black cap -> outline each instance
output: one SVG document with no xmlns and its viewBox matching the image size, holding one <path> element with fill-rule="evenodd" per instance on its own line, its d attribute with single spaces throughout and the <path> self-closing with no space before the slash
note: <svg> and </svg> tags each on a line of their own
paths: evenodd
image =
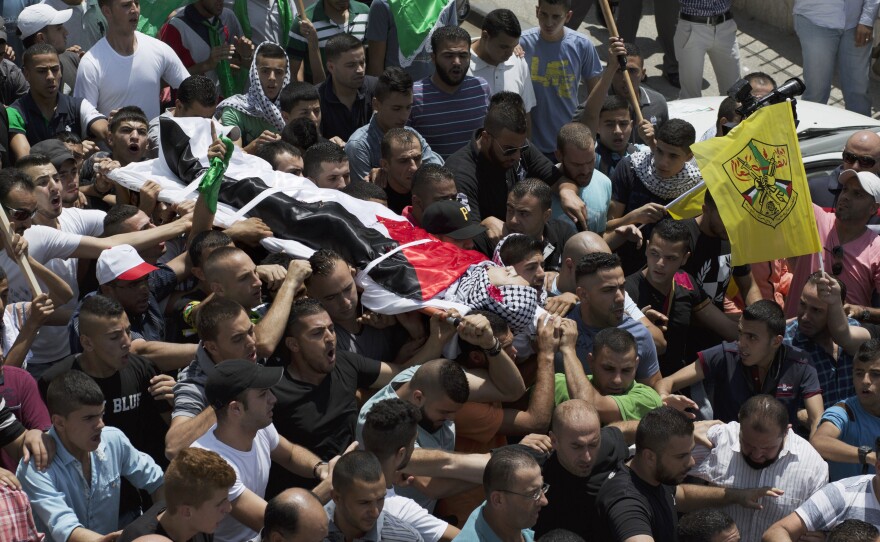
<svg viewBox="0 0 880 542">
<path fill-rule="evenodd" d="M 268 389 L 280 381 L 283 375 L 283 367 L 265 367 L 249 360 L 238 359 L 234 360 L 228 360 L 216 365 L 208 378 L 205 388 L 205 392 L 208 403 L 217 409 L 222 408 L 232 401 L 239 395 L 249 389 Z"/>
<path fill-rule="evenodd" d="M 429 233 L 436 235 L 444 235 L 457 240 L 470 239 L 486 231 L 485 227 L 478 223 L 470 220 L 470 212 L 466 206 L 457 201 L 451 200 L 443 200 L 430 204 L 424 213 L 421 222 L 423 228 Z"/>
<path fill-rule="evenodd" d="M 42 154 L 46 155 L 57 169 L 67 160 L 75 160 L 74 156 L 65 143 L 57 139 L 48 139 L 39 142 L 31 147 L 31 154 Z"/>
</svg>

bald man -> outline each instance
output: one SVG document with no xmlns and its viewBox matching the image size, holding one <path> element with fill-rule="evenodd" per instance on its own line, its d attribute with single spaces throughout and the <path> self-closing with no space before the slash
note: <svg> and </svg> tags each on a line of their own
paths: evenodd
<svg viewBox="0 0 880 542">
<path fill-rule="evenodd" d="M 578 262 L 586 255 L 598 252 L 611 253 L 611 249 L 603 236 L 589 231 L 574 234 L 564 245 L 559 273 L 552 284 L 547 288 L 549 297 L 545 306 L 546 311 L 556 315 L 565 316 L 577 304 L 575 270 Z M 627 294 L 625 294 L 624 309 L 627 315 L 643 324 L 648 329 L 655 344 L 658 355 L 664 353 L 666 349 L 666 340 L 663 332 L 646 317 Z"/>
<path fill-rule="evenodd" d="M 264 525 L 260 537 L 260 542 L 320 542 L 328 536 L 328 517 L 321 503 L 313 493 L 305 489 L 299 488 L 292 488 L 279 493 L 267 503 L 264 519 Z"/>
<path fill-rule="evenodd" d="M 837 200 L 843 188 L 838 179 L 841 172 L 846 169 L 852 169 L 858 171 L 869 171 L 880 176 L 880 135 L 870 130 L 862 130 L 854 133 L 847 141 L 842 152 L 842 161 L 840 166 L 826 176 L 820 175 L 809 180 L 809 188 L 813 203 L 829 212 L 834 212 Z M 869 221 L 869 225 L 880 225 L 880 217 L 875 216 Z"/>
<path fill-rule="evenodd" d="M 552 489 L 564 498 L 549 499 L 549 504 L 542 509 L 537 523 L 534 527 L 536 538 L 556 528 L 563 528 L 576 533 L 586 540 L 591 540 L 599 518 L 596 510 L 595 499 L 599 489 L 618 462 L 624 460 L 629 452 L 622 432 L 612 425 L 601 428 L 597 411 L 588 401 L 572 399 L 557 406 L 553 414 L 549 436 L 536 434 L 525 437 L 520 443 L 549 455 L 543 465 L 542 471 L 545 483 L 549 483 Z"/>
</svg>

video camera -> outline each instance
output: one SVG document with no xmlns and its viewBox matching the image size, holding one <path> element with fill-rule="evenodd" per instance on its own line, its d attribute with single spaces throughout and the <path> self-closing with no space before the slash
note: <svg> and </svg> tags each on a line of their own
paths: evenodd
<svg viewBox="0 0 880 542">
<path fill-rule="evenodd" d="M 783 102 L 792 98 L 792 106 L 796 119 L 795 97 L 801 95 L 806 89 L 805 85 L 799 78 L 791 78 L 768 94 L 758 98 L 751 95 L 752 88 L 747 80 L 741 79 L 734 84 L 728 91 L 727 95 L 742 105 L 736 111 L 744 119 L 762 107 Z"/>
</svg>

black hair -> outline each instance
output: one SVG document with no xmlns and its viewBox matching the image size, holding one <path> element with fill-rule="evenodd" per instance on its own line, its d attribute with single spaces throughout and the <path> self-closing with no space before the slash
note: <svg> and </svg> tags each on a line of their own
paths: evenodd
<svg viewBox="0 0 880 542">
<path fill-rule="evenodd" d="M 855 361 L 866 363 L 870 363 L 876 361 L 880 356 L 880 339 L 872 338 L 860 345 L 855 357 Z"/>
<path fill-rule="evenodd" d="M 603 112 L 618 111 L 625 110 L 631 113 L 630 103 L 623 97 L 616 95 L 609 95 L 604 100 L 600 110 L 600 114 Z"/>
<path fill-rule="evenodd" d="M 875 542 L 880 534 L 880 530 L 875 526 L 867 522 L 855 519 L 847 519 L 836 526 L 829 532 L 826 538 L 826 542 Z"/>
<path fill-rule="evenodd" d="M 751 72 L 745 75 L 744 79 L 750 83 L 753 81 L 762 79 L 770 83 L 774 89 L 778 86 L 774 78 L 768 74 L 764 72 L 758 71 L 754 71 L 756 72 Z"/>
<path fill-rule="evenodd" d="M 73 132 L 68 130 L 63 130 L 65 131 L 60 131 L 55 134 L 54 138 L 66 144 L 82 144 L 82 138 L 77 134 Z"/>
<path fill-rule="evenodd" d="M 569 530 L 562 528 L 556 528 L 547 532 L 538 538 L 538 542 L 585 542 L 585 539 L 579 535 Z"/>
<path fill-rule="evenodd" d="M 22 66 L 27 67 L 31 62 L 34 56 L 51 54 L 57 57 L 58 53 L 54 47 L 48 43 L 45 42 L 36 44 L 27 45 L 22 57 Z M 36 32 L 27 39 L 32 41 L 35 38 Z"/>
<path fill-rule="evenodd" d="M 504 266 L 511 266 L 516 265 L 525 260 L 528 255 L 535 253 L 543 254 L 543 244 L 539 241 L 529 236 L 522 234 L 511 234 L 506 238 L 499 252 L 499 256 Z"/>
<path fill-rule="evenodd" d="M 522 32 L 520 23 L 515 15 L 511 10 L 502 8 L 503 9 L 496 9 L 488 13 L 484 18 L 481 30 L 486 31 L 489 37 L 493 38 L 503 33 L 512 38 L 520 38 Z"/>
<path fill-rule="evenodd" d="M 846 303 L 847 293 L 847 288 L 846 284 L 837 277 L 831 277 L 831 279 L 837 283 L 840 289 L 840 296 L 842 303 Z M 808 276 L 807 283 L 817 284 L 820 279 L 825 278 L 826 274 L 822 271 L 815 271 Z"/>
<path fill-rule="evenodd" d="M 736 110 L 739 105 L 735 98 L 726 96 L 719 106 L 717 118 L 718 120 L 725 118 L 729 122 L 733 122 L 736 115 Z"/>
<path fill-rule="evenodd" d="M 661 124 L 657 130 L 656 137 L 657 140 L 682 149 L 689 152 L 689 148 L 696 141 L 696 135 L 694 127 L 689 123 L 681 119 L 670 119 Z"/>
<path fill-rule="evenodd" d="M 690 232 L 684 223 L 670 218 L 666 218 L 657 223 L 652 230 L 650 238 L 653 239 L 655 236 L 669 243 L 674 243 L 685 242 L 685 252 L 690 250 L 692 239 Z"/>
<path fill-rule="evenodd" d="M 592 275 L 603 269 L 611 269 L 621 267 L 621 260 L 617 254 L 601 252 L 596 252 L 584 255 L 576 265 L 575 274 L 576 281 L 579 281 L 582 277 Z"/>
<path fill-rule="evenodd" d="M 789 421 L 787 409 L 781 402 L 771 395 L 762 394 L 750 397 L 740 408 L 738 415 L 739 426 L 745 426 L 762 433 L 769 433 L 775 430 L 779 435 L 787 432 Z"/>
<path fill-rule="evenodd" d="M 286 326 L 286 336 L 291 336 L 293 333 L 293 329 L 299 322 L 302 318 L 322 313 L 326 313 L 326 309 L 321 304 L 318 300 L 306 297 L 295 300 L 291 307 Z"/>
<path fill-rule="evenodd" d="M 142 109 L 136 106 L 124 106 L 117 111 L 113 116 L 110 122 L 109 129 L 112 134 L 125 122 L 136 122 L 146 125 L 150 124 L 145 114 Z"/>
<path fill-rule="evenodd" d="M 678 526 L 678 542 L 711 542 L 714 536 L 726 530 L 735 525 L 734 520 L 724 512 L 716 508 L 708 508 L 685 514 L 679 521 Z"/>
<path fill-rule="evenodd" d="M 303 154 L 298 148 L 284 140 L 277 140 L 261 144 L 253 154 L 269 163 L 272 166 L 273 170 L 277 170 L 278 164 L 278 158 L 285 154 L 289 154 L 294 157 L 298 157 L 302 158 Z"/>
<path fill-rule="evenodd" d="M 217 106 L 217 92 L 215 83 L 209 78 L 203 75 L 192 75 L 183 80 L 178 89 L 176 98 L 185 106 L 189 106 L 195 103 L 197 103 L 205 107 Z"/>
<path fill-rule="evenodd" d="M 306 101 L 319 101 L 320 97 L 316 87 L 310 83 L 299 81 L 294 81 L 285 86 L 280 93 L 280 107 L 281 111 L 290 112 L 299 102 Z"/>
<path fill-rule="evenodd" d="M 100 406 L 104 404 L 104 396 L 100 388 L 92 378 L 84 372 L 79 370 L 69 370 L 52 380 L 45 395 L 49 414 L 65 417 L 83 406 Z"/>
<path fill-rule="evenodd" d="M 300 117 L 289 122 L 283 129 L 281 135 L 281 139 L 297 148 L 304 153 L 310 148 L 318 143 L 320 139 L 317 126 L 309 118 Z"/>
<path fill-rule="evenodd" d="M 522 448 L 509 446 L 495 450 L 486 465 L 483 475 L 483 486 L 487 500 L 493 491 L 508 491 L 519 473 L 525 470 L 539 467 L 533 456 Z"/>
<path fill-rule="evenodd" d="M 551 208 L 552 202 L 552 189 L 542 179 L 533 178 L 527 178 L 515 184 L 510 193 L 516 200 L 521 199 L 526 196 L 534 196 L 538 201 L 542 212 Z"/>
<path fill-rule="evenodd" d="M 379 185 L 361 180 L 354 179 L 346 187 L 342 189 L 342 192 L 354 198 L 366 201 L 371 200 L 378 200 L 387 202 L 387 193 Z"/>
<path fill-rule="evenodd" d="M 780 335 L 784 335 L 786 324 L 785 316 L 781 307 L 774 301 L 763 299 L 753 303 L 745 308 L 742 313 L 743 320 L 764 322 L 772 336 Z"/>
<path fill-rule="evenodd" d="M 314 180 L 320 172 L 323 163 L 329 163 L 338 164 L 349 161 L 343 148 L 334 143 L 328 141 L 317 143 L 305 151 L 303 158 L 304 163 L 303 172 L 303 176 Z"/>
<path fill-rule="evenodd" d="M 16 167 L 21 170 L 23 170 L 37 166 L 43 166 L 52 164 L 50 157 L 44 154 L 38 153 L 33 153 L 20 158 L 16 163 Z"/>
<path fill-rule="evenodd" d="M 192 240 L 188 249 L 189 256 L 193 267 L 201 267 L 202 263 L 202 256 L 205 250 L 228 246 L 233 243 L 232 238 L 222 231 L 218 230 L 205 230 L 195 235 Z"/>
<path fill-rule="evenodd" d="M 527 124 L 524 109 L 507 102 L 501 102 L 489 108 L 484 123 L 484 128 L 488 133 L 494 137 L 498 137 L 503 129 L 518 134 L 525 134 L 527 130 Z"/>
<path fill-rule="evenodd" d="M 469 394 L 469 385 L 466 374 L 462 367 L 454 361 L 445 359 L 439 359 L 420 365 L 413 375 L 410 384 L 413 389 L 432 389 L 442 393 L 454 402 L 460 404 L 467 402 Z"/>
<path fill-rule="evenodd" d="M 615 327 L 610 327 L 601 330 L 595 335 L 593 345 L 593 354 L 595 358 L 604 347 L 615 353 L 620 354 L 626 354 L 630 352 L 637 351 L 637 344 L 632 334 L 625 330 Z"/>
<path fill-rule="evenodd" d="M 402 128 L 395 128 L 388 130 L 383 136 L 380 147 L 380 156 L 386 160 L 391 160 L 392 144 L 396 144 L 401 146 L 418 144 L 421 147 L 419 140 L 415 132 Z"/>
<path fill-rule="evenodd" d="M 522 96 L 516 92 L 508 91 L 498 91 L 490 97 L 489 107 L 490 111 L 494 107 L 500 104 L 507 104 L 515 106 L 519 108 L 526 114 L 525 109 L 525 104 Z"/>
<path fill-rule="evenodd" d="M 134 216 L 139 212 L 139 208 L 133 205 L 127 204 L 114 204 L 106 213 L 103 220 L 103 237 L 109 237 L 121 233 L 121 224 L 130 218 Z"/>
<path fill-rule="evenodd" d="M 539 7 L 541 4 L 552 5 L 560 5 L 564 6 L 568 10 L 570 10 L 572 5 L 572 0 L 538 0 Z"/>
<path fill-rule="evenodd" d="M 663 406 L 649 411 L 640 421 L 637 427 L 635 442 L 637 453 L 646 450 L 650 450 L 657 454 L 662 454 L 669 440 L 674 437 L 687 437 L 692 435 L 694 430 L 694 422 L 683 413 L 671 407 Z"/>
<path fill-rule="evenodd" d="M 274 43 L 268 42 L 264 42 L 257 50 L 256 57 L 279 59 L 283 59 L 287 60 L 287 54 L 283 48 Z"/>
<path fill-rule="evenodd" d="M 374 454 L 363 450 L 355 450 L 341 456 L 336 464 L 332 474 L 332 483 L 334 490 L 340 493 L 346 493 L 356 481 L 375 483 L 382 479 L 383 474 L 380 462 Z"/>
<path fill-rule="evenodd" d="M 15 189 L 21 189 L 31 193 L 35 190 L 35 186 L 29 175 L 17 168 L 5 168 L 0 171 L 0 202 L 6 202 L 10 192 Z"/>
<path fill-rule="evenodd" d="M 310 277 L 326 277 L 331 275 L 335 269 L 336 263 L 340 261 L 345 262 L 344 258 L 337 252 L 331 249 L 325 248 L 321 248 L 313 253 L 308 259 L 312 272 Z"/>
<path fill-rule="evenodd" d="M 80 307 L 80 318 L 83 315 L 90 315 L 98 317 L 107 317 L 114 318 L 122 315 L 124 309 L 120 302 L 113 298 L 99 294 L 85 297 Z"/>
<path fill-rule="evenodd" d="M 636 57 L 643 58 L 640 47 L 636 43 L 626 42 L 624 45 L 627 57 Z"/>
<path fill-rule="evenodd" d="M 431 47 L 434 54 L 437 54 L 442 44 L 449 43 L 457 43 L 466 42 L 469 46 L 471 42 L 470 36 L 466 30 L 456 25 L 447 25 L 434 30 L 431 36 Z"/>
<path fill-rule="evenodd" d="M 571 146 L 577 149 L 582 150 L 593 149 L 595 145 L 595 139 L 593 134 L 589 128 L 584 124 L 579 122 L 571 122 L 562 126 L 557 134 L 556 143 L 556 149 L 563 152 L 567 146 Z"/>
<path fill-rule="evenodd" d="M 199 339 L 203 341 L 213 341 L 217 340 L 221 332 L 221 325 L 226 322 L 238 317 L 245 309 L 238 303 L 227 298 L 219 296 L 215 296 L 206 302 L 200 303 L 197 308 L 196 317 L 196 328 L 198 332 Z"/>
<path fill-rule="evenodd" d="M 336 60 L 343 54 L 359 48 L 362 49 L 364 48 L 363 42 L 351 34 L 345 32 L 341 32 L 328 39 L 324 47 L 325 57 L 325 62 L 331 62 Z"/>
<path fill-rule="evenodd" d="M 430 186 L 443 181 L 454 181 L 455 177 L 451 170 L 444 166 L 428 163 L 423 163 L 416 171 L 413 175 L 411 193 L 421 198 L 425 196 L 424 192 Z"/>
<path fill-rule="evenodd" d="M 362 435 L 364 449 L 375 454 L 380 461 L 384 461 L 395 454 L 402 448 L 408 447 L 417 434 L 418 424 L 422 417 L 419 409 L 407 401 L 395 397 L 390 399 L 376 402 L 366 414 Z"/>
</svg>

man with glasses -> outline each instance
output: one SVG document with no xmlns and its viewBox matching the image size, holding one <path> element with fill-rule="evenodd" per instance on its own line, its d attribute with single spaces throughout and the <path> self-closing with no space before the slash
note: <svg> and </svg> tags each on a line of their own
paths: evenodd
<svg viewBox="0 0 880 542">
<path fill-rule="evenodd" d="M 869 171 L 880 176 L 880 135 L 871 130 L 862 130 L 856 132 L 849 137 L 842 151 L 842 164 L 827 175 L 820 175 L 808 180 L 812 202 L 828 212 L 833 212 L 842 189 L 842 185 L 839 181 L 840 174 L 846 169 L 852 169 L 856 171 Z M 868 224 L 880 225 L 880 217 L 874 215 Z"/>
<path fill-rule="evenodd" d="M 539 150 L 530 147 L 527 138 L 527 126 L 525 112 L 521 106 L 507 102 L 498 102 L 490 108 L 482 129 L 478 130 L 474 139 L 466 146 L 460 149 L 447 160 L 446 165 L 454 174 L 457 188 L 467 199 L 462 202 L 469 206 L 472 219 L 479 221 L 492 217 L 498 220 L 494 225 L 498 231 L 489 231 L 500 237 L 502 224 L 506 217 L 508 193 L 516 183 L 528 177 L 538 179 L 550 185 L 556 183 L 563 175 Z"/>
<path fill-rule="evenodd" d="M 547 493 L 550 487 L 543 479 L 540 466 L 528 451 L 517 448 L 502 448 L 493 453 L 486 466 L 483 478 L 483 486 L 487 500 L 473 512 L 454 541 L 459 542 L 471 542 L 497 540 L 515 540 L 520 539 L 524 542 L 533 542 L 535 533 L 532 528 L 537 522 L 541 509 L 548 504 Z"/>
<path fill-rule="evenodd" d="M 845 309 L 849 315 L 863 322 L 880 321 L 880 309 L 873 308 L 871 301 L 875 292 L 880 291 L 880 237 L 867 226 L 880 208 L 880 178 L 872 171 L 845 169 L 838 178 L 841 189 L 834 206 L 834 215 L 814 203 L 813 208 L 819 235 L 823 248 L 822 259 L 816 254 L 798 257 L 791 268 L 793 273 L 791 288 L 785 306 L 786 318 L 796 316 L 802 289 L 810 274 L 823 268 L 828 270 L 846 286 Z M 854 165 L 845 163 L 844 168 Z"/>
</svg>

